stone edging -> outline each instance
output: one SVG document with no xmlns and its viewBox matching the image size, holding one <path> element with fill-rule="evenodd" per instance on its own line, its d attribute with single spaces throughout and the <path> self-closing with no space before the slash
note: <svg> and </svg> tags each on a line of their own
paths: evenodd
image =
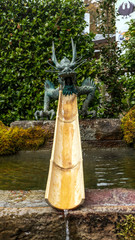
<svg viewBox="0 0 135 240">
<path fill-rule="evenodd" d="M 123 136 L 120 125 L 121 121 L 118 119 L 91 119 L 87 120 L 80 120 L 80 128 L 81 138 L 82 144 L 87 145 L 95 146 L 96 147 L 126 147 L 126 145 L 124 141 L 123 140 Z M 52 145 L 53 139 L 53 135 L 54 131 L 55 121 L 16 121 L 12 123 L 11 122 L 11 126 L 16 126 L 24 128 L 32 127 L 37 126 L 41 126 L 45 129 L 50 131 L 51 132 L 50 145 Z"/>
<path fill-rule="evenodd" d="M 65 232 L 65 221 L 63 211 L 59 211 L 54 209 L 50 207 L 45 203 L 44 196 L 44 191 L 0 191 L 0 240 L 13 240 L 17 239 L 34 240 L 61 240 L 66 239 Z M 70 210 L 68 214 L 68 221 L 71 239 L 78 240 L 117 240 L 116 223 L 126 215 L 129 214 L 135 215 L 135 190 L 119 189 L 104 189 L 102 190 L 86 190 L 86 199 L 83 205 L 75 210 Z"/>
</svg>

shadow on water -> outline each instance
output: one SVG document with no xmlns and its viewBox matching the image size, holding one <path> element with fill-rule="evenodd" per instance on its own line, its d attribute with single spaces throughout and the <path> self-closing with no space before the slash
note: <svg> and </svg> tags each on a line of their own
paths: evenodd
<svg viewBox="0 0 135 240">
<path fill-rule="evenodd" d="M 116 188 L 120 187 L 129 188 L 135 188 L 135 150 L 126 148 L 128 149 L 85 149 L 83 152 L 84 166 L 84 170 L 85 188 L 95 189 L 98 188 Z M 48 150 L 20 152 L 16 155 L 0 157 L 0 190 L 32 190 L 45 189 L 47 178 L 51 151 Z"/>
</svg>

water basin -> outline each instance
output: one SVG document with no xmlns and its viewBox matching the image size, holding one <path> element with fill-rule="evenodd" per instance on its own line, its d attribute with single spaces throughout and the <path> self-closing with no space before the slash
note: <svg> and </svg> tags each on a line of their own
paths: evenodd
<svg viewBox="0 0 135 240">
<path fill-rule="evenodd" d="M 84 168 L 84 172 L 85 188 L 93 189 L 114 188 L 130 188 L 135 189 L 135 150 L 128 148 L 118 149 L 83 149 Z M 39 151 L 22 151 L 15 155 L 9 156 L 0 157 L 0 190 L 34 190 L 45 189 L 47 179 L 51 150 L 41 150 Z"/>
</svg>

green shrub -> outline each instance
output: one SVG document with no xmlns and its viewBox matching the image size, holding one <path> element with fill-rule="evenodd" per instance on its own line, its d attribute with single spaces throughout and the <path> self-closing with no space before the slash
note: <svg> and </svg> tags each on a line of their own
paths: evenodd
<svg viewBox="0 0 135 240">
<path fill-rule="evenodd" d="M 127 73 L 120 77 L 120 78 L 124 88 L 124 99 L 126 99 L 126 103 L 128 106 L 129 109 L 135 105 L 135 46 L 135 19 L 132 19 L 129 23 L 128 21 L 129 28 L 127 32 L 125 34 L 125 39 L 122 44 L 124 52 L 120 57 L 119 61 L 121 65 L 121 68 L 125 69 L 126 72 Z"/>
<path fill-rule="evenodd" d="M 133 107 L 135 104 L 135 73 L 133 76 L 133 74 L 131 75 L 130 73 L 122 76 L 120 76 L 120 82 L 122 82 L 124 89 L 125 90 L 123 94 L 123 100 L 125 107 L 129 109 Z"/>
<path fill-rule="evenodd" d="M 0 0 L 0 48 L 1 52 L 0 63 L 1 61 L 0 70 L 1 74 L 0 79 L 0 120 L 7 124 L 8 124 L 15 120 L 34 119 L 34 112 L 37 110 L 43 110 L 44 90 L 44 81 L 49 79 L 58 86 L 57 73 L 50 74 L 45 71 L 51 68 L 47 61 L 51 58 L 52 52 L 52 41 L 55 41 L 56 55 L 59 62 L 65 54 L 71 61 L 72 57 L 71 42 L 71 36 L 77 44 L 77 53 L 79 58 L 82 54 L 82 57 L 91 59 L 94 51 L 92 40 L 94 36 L 92 33 L 85 35 L 83 31 L 86 25 L 84 18 L 85 8 L 82 0 L 70 0 L 66 1 L 56 0 L 33 0 L 29 1 L 7 0 Z M 84 79 L 90 75 L 93 76 L 96 74 L 96 67 L 91 67 L 95 63 L 93 61 L 89 61 L 78 69 L 78 84 L 80 84 Z"/>
<path fill-rule="evenodd" d="M 32 150 L 30 149 L 36 150 L 45 143 L 46 140 L 50 137 L 50 133 L 47 131 L 38 126 L 36 127 L 25 129 L 17 127 L 9 127 L 5 126 L 0 120 L 0 155 L 6 155 L 13 154 L 20 150 Z"/>
<path fill-rule="evenodd" d="M 133 19 L 128 22 L 129 28 L 127 32 L 126 32 L 124 36 L 125 36 L 125 41 L 124 39 L 122 46 L 123 44 L 123 50 L 125 50 L 124 54 L 121 55 L 120 60 L 123 68 L 125 68 L 127 72 L 131 73 L 131 75 L 135 75 L 135 60 L 134 62 L 135 56 L 135 46 L 134 48 L 135 44 L 135 19 Z"/>
<path fill-rule="evenodd" d="M 115 34 L 115 24 L 116 20 L 115 7 L 116 0 L 112 1 L 113 0 L 99 0 L 98 2 L 97 15 L 98 23 L 97 27 L 98 33 L 102 34 L 106 40 L 104 44 L 99 45 L 100 49 L 100 68 L 98 72 L 97 73 L 99 81 L 105 86 L 105 92 L 107 97 L 105 97 L 105 101 L 101 103 L 101 108 L 99 112 L 99 115 L 106 118 L 117 118 L 121 112 L 123 112 L 124 107 L 123 102 L 123 92 L 124 94 L 123 85 L 121 81 L 120 83 L 119 76 L 123 75 L 119 60 L 120 54 L 121 52 L 115 40 L 112 41 L 112 36 L 111 38 L 110 34 Z"/>
<path fill-rule="evenodd" d="M 135 106 L 133 107 L 132 107 L 128 113 L 122 118 L 121 122 L 122 122 L 121 126 L 124 134 L 124 140 L 129 144 L 135 144 Z"/>
</svg>

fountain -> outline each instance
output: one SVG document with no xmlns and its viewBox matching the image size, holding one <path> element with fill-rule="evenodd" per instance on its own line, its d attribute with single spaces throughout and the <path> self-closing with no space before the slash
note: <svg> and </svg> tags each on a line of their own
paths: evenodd
<svg viewBox="0 0 135 240">
<path fill-rule="evenodd" d="M 87 93 L 87 97 L 83 104 L 82 113 L 87 116 L 88 112 L 87 108 L 94 95 L 95 87 L 94 82 L 87 78 L 80 87 L 75 86 L 76 76 L 75 70 L 76 66 L 84 62 L 79 60 L 75 62 L 76 56 L 76 48 L 72 40 L 73 57 L 71 63 L 66 57 L 58 64 L 55 54 L 54 43 L 53 50 L 52 59 L 58 72 L 58 76 L 60 87 L 55 89 L 54 85 L 48 80 L 45 83 L 44 111 L 36 111 L 35 117 L 45 117 L 52 118 L 55 113 L 53 109 L 49 110 L 50 97 L 54 99 L 59 98 L 53 145 L 50 161 L 50 166 L 45 197 L 54 208 L 48 206 L 44 199 L 44 184 L 46 180 L 45 175 L 48 168 L 48 164 L 47 160 L 50 156 L 50 152 L 43 150 L 36 152 L 21 152 L 14 158 L 14 156 L 6 156 L 1 158 L 1 176 L 0 181 L 1 185 L 0 196 L 0 224 L 1 228 L 0 235 L 0 240 L 11 239 L 34 239 L 39 240 L 44 239 L 67 240 L 71 239 L 78 240 L 84 239 L 107 240 L 117 240 L 117 231 L 116 227 L 120 220 L 125 219 L 125 214 L 129 216 L 134 215 L 135 203 L 135 190 L 129 188 L 135 188 L 134 173 L 134 151 L 130 149 L 124 149 L 120 151 L 119 149 L 93 149 L 84 150 L 83 154 L 84 158 L 85 183 L 86 189 L 86 200 L 82 207 L 76 210 L 68 211 L 75 208 L 81 204 L 84 200 L 83 165 L 78 118 L 77 101 L 77 95 L 83 94 Z M 108 119 L 95 119 L 88 122 L 87 131 L 85 121 L 80 125 L 84 141 L 91 139 L 91 141 L 99 140 L 105 144 L 110 140 L 112 145 L 113 140 L 117 146 L 120 139 L 120 131 L 116 124 Z M 24 126 L 37 124 L 37 121 L 23 121 Z M 14 124 L 22 124 L 19 121 Z M 65 211 L 57 211 L 58 208 Z M 36 155 L 39 159 L 37 162 Z M 115 123 L 119 121 L 117 118 Z M 42 120 L 39 124 L 43 124 Z"/>
<path fill-rule="evenodd" d="M 54 207 L 60 209 L 73 209 L 80 205 L 83 201 L 85 197 L 84 189 L 83 168 L 82 152 L 81 145 L 79 125 L 78 116 L 77 101 L 77 97 L 78 89 L 74 86 L 76 78 L 76 74 L 74 70 L 77 68 L 76 65 L 80 65 L 85 62 L 80 60 L 76 61 L 76 46 L 71 38 L 72 43 L 72 47 L 73 57 L 71 62 L 65 57 L 58 63 L 55 53 L 54 42 L 52 48 L 52 60 L 55 64 L 54 68 L 58 71 L 59 80 L 60 84 L 59 93 L 55 91 L 55 95 L 59 95 L 57 114 L 56 118 L 54 138 L 49 171 L 47 184 L 45 196 L 46 201 Z M 87 101 L 83 107 L 83 110 L 86 114 L 87 110 L 88 104 L 92 98 L 95 90 L 95 84 L 91 81 L 89 85 L 85 85 L 85 90 L 83 85 L 80 89 L 82 93 L 88 92 L 88 96 Z M 47 111 L 49 110 L 44 106 L 44 114 L 47 115 L 51 114 L 51 118 L 54 114 L 53 110 Z M 45 98 L 45 105 L 48 107 L 48 98 Z M 38 111 L 34 114 L 37 115 Z"/>
</svg>

